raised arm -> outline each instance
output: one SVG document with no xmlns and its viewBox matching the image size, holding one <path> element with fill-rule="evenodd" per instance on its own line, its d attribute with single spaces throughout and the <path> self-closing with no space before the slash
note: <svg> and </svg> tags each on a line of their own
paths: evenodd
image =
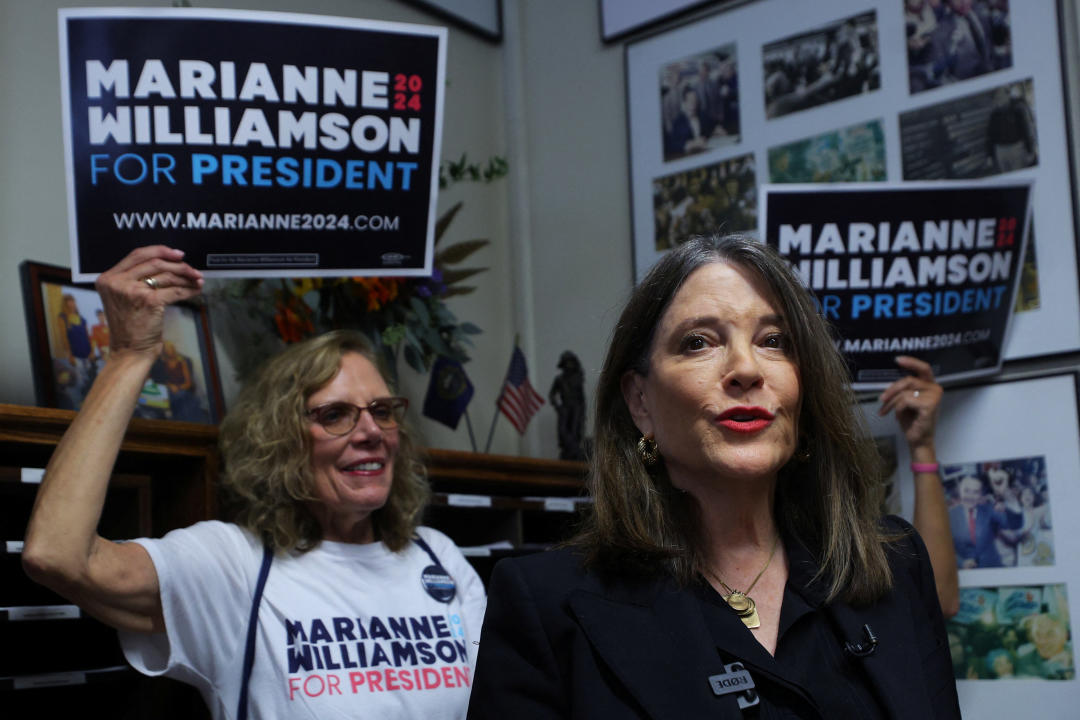
<svg viewBox="0 0 1080 720">
<path fill-rule="evenodd" d="M 22 556 L 23 568 L 32 579 L 53 589 L 95 617 L 118 629 L 148 632 L 164 630 L 157 575 L 148 553 L 136 543 L 115 543 L 101 538 L 96 531 L 116 457 L 143 384 L 162 345 L 162 319 L 166 305 L 198 295 L 202 285 L 202 274 L 181 261 L 184 253 L 161 246 L 137 248 L 96 281 L 112 331 L 111 351 L 78 413 L 50 459 L 30 517 Z"/>
<path fill-rule="evenodd" d="M 937 466 L 937 459 L 934 438 L 939 406 L 944 391 L 936 381 L 928 363 L 913 357 L 901 356 L 895 360 L 901 367 L 913 373 L 892 383 L 880 396 L 881 407 L 878 413 L 883 416 L 893 411 L 909 445 L 911 461 L 914 466 Z M 947 618 L 954 616 L 959 608 L 958 571 L 943 487 L 938 470 L 917 470 L 913 468 L 915 491 L 915 503 L 912 523 L 921 536 L 928 550 L 943 614 Z"/>
</svg>

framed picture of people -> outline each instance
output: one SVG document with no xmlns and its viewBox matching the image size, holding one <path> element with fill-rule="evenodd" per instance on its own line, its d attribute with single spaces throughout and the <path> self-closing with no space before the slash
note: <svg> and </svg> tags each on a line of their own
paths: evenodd
<svg viewBox="0 0 1080 720">
<path fill-rule="evenodd" d="M 91 284 L 72 282 L 70 269 L 27 261 L 20 266 L 37 401 L 40 406 L 79 410 L 90 387 L 111 352 L 110 330 L 101 298 Z M 216 423 L 223 414 L 223 399 L 205 307 L 194 303 L 167 306 L 164 319 L 163 346 L 139 397 L 135 417 L 205 423 Z"/>
<path fill-rule="evenodd" d="M 944 180 L 980 183 L 1033 182 L 1032 217 L 1010 332 L 1002 352 L 1004 361 L 1080 351 L 1080 292 L 1078 288 L 1077 217 L 1072 182 L 1075 153 L 1068 122 L 1080 106 L 1065 92 L 1064 32 L 1077 33 L 1062 0 L 831 0 L 827 4 L 796 0 L 759 0 L 718 5 L 716 11 L 630 42 L 625 52 L 635 279 L 641 279 L 658 258 L 694 232 L 746 232 L 759 235 L 767 220 L 761 185 L 792 183 L 921 183 Z"/>
<path fill-rule="evenodd" d="M 1073 717 L 1080 686 L 1076 673 L 1072 617 L 1080 617 L 1080 536 L 1072 519 L 1072 509 L 1080 504 L 1080 415 L 1078 411 L 1080 375 L 1071 372 L 946 388 L 937 425 L 936 447 L 960 583 L 960 609 L 946 624 L 964 717 L 1020 717 L 1037 704 L 1042 717 Z M 878 417 L 876 398 L 862 402 L 865 418 L 894 476 L 886 480 L 885 492 L 899 490 L 901 513 L 910 519 L 914 511 L 914 489 L 910 455 L 892 416 Z M 1004 679 L 1048 681 L 1039 683 L 999 682 Z"/>
<path fill-rule="evenodd" d="M 1050 494 L 1044 456 L 1027 457 L 943 465 L 941 473 L 949 509 L 950 526 L 959 569 L 998 567 L 1052 566 L 1054 562 L 1053 526 L 1050 515 Z"/>
</svg>

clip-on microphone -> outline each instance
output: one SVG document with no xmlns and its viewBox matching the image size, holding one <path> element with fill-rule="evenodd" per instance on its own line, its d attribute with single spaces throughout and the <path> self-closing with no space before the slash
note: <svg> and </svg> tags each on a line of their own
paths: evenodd
<svg viewBox="0 0 1080 720">
<path fill-rule="evenodd" d="M 845 642 L 844 651 L 855 657 L 865 657 L 870 655 L 875 651 L 878 640 L 874 634 L 870 626 L 867 624 L 862 627 L 866 638 L 866 643 Z"/>
</svg>

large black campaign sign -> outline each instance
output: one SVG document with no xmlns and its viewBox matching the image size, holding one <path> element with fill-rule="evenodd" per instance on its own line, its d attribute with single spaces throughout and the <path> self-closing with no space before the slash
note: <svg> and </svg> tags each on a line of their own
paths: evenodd
<svg viewBox="0 0 1080 720">
<path fill-rule="evenodd" d="M 431 272 L 446 48 L 446 28 L 280 13 L 162 9 L 156 10 L 61 10 L 60 43 L 73 274 L 77 280 L 92 279 L 137 246 L 161 242 L 185 250 L 188 263 L 217 275 L 423 275 Z"/>
<path fill-rule="evenodd" d="M 938 379 L 947 380 L 990 374 L 1000 369 L 1004 342 L 1012 312 L 1028 223 L 1030 184 L 1025 182 L 1009 185 L 912 185 L 881 187 L 766 186 L 765 240 L 790 260 L 804 284 L 813 291 L 823 315 L 837 330 L 839 347 L 848 361 L 856 388 L 880 388 L 902 374 L 893 359 L 898 355 L 914 355 L 930 362 Z"/>
</svg>

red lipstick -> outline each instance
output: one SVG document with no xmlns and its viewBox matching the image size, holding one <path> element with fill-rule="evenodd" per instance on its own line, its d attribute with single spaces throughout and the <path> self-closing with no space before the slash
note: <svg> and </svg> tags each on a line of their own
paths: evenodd
<svg viewBox="0 0 1080 720">
<path fill-rule="evenodd" d="M 761 431 L 773 421 L 774 415 L 762 407 L 738 406 L 729 409 L 720 414 L 715 422 L 721 426 L 739 433 L 753 433 Z"/>
</svg>

